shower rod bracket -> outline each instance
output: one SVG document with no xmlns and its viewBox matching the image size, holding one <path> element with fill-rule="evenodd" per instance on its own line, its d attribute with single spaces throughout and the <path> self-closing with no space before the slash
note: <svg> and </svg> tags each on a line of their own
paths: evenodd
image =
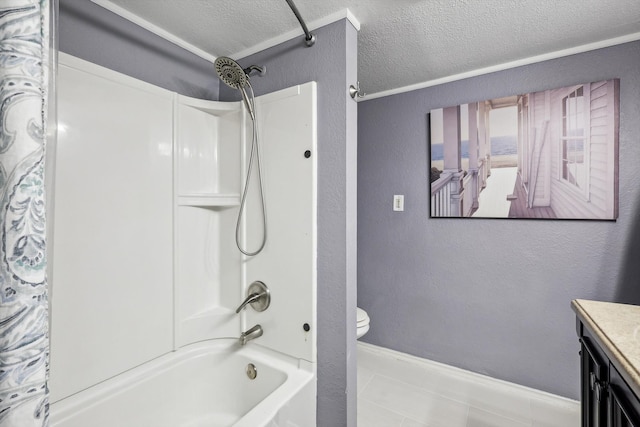
<svg viewBox="0 0 640 427">
<path fill-rule="evenodd" d="M 310 37 L 306 37 L 305 35 L 305 43 L 307 47 L 310 47 L 314 45 L 316 40 L 316 36 L 314 34 L 310 33 Z"/>
<path fill-rule="evenodd" d="M 362 98 L 367 94 L 365 93 L 361 92 L 359 80 L 356 86 L 351 85 L 349 88 L 349 93 L 352 99 L 361 98 Z"/>
<path fill-rule="evenodd" d="M 302 28 L 305 35 L 305 43 L 308 48 L 314 45 L 316 40 L 316 36 L 309 31 L 307 26 L 300 13 L 293 1 L 294 0 L 285 0 L 296 17 L 300 24 Z"/>
</svg>

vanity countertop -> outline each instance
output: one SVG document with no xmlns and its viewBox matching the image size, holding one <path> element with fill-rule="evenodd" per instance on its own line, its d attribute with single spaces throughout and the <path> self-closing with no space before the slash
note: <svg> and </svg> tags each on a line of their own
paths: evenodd
<svg viewBox="0 0 640 427">
<path fill-rule="evenodd" d="M 640 397 L 640 306 L 578 299 L 572 301 L 571 305 L 578 318 L 586 327 L 592 331 L 602 348 L 636 394 Z"/>
</svg>

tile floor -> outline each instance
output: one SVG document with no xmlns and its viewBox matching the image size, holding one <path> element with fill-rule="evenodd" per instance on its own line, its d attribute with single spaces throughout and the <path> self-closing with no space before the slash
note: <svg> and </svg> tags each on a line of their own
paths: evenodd
<svg viewBox="0 0 640 427">
<path fill-rule="evenodd" d="M 358 427 L 576 427 L 580 425 L 579 403 L 545 393 L 457 369 L 366 344 L 358 343 Z"/>
</svg>

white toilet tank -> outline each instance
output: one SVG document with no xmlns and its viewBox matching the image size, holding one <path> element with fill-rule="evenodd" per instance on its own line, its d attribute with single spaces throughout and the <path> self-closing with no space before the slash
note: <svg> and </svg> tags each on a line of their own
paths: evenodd
<svg viewBox="0 0 640 427">
<path fill-rule="evenodd" d="M 366 311 L 358 307 L 357 308 L 357 339 L 361 338 L 364 335 L 368 332 L 370 325 L 370 319 Z"/>
</svg>

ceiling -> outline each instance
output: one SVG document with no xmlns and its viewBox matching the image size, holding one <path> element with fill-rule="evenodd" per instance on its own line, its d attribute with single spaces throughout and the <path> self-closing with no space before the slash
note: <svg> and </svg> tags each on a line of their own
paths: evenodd
<svg viewBox="0 0 640 427">
<path fill-rule="evenodd" d="M 344 15 L 347 8 L 361 25 L 358 44 L 358 75 L 362 91 L 371 94 L 384 94 L 449 78 L 530 62 L 537 57 L 542 59 L 623 42 L 640 39 L 640 0 L 294 0 L 302 16 L 312 30 L 315 24 L 327 23 L 327 17 Z M 302 32 L 295 17 L 284 0 L 92 0 L 135 20 L 139 18 L 214 57 L 227 56 L 238 58 L 273 45 L 285 36 Z"/>
</svg>

